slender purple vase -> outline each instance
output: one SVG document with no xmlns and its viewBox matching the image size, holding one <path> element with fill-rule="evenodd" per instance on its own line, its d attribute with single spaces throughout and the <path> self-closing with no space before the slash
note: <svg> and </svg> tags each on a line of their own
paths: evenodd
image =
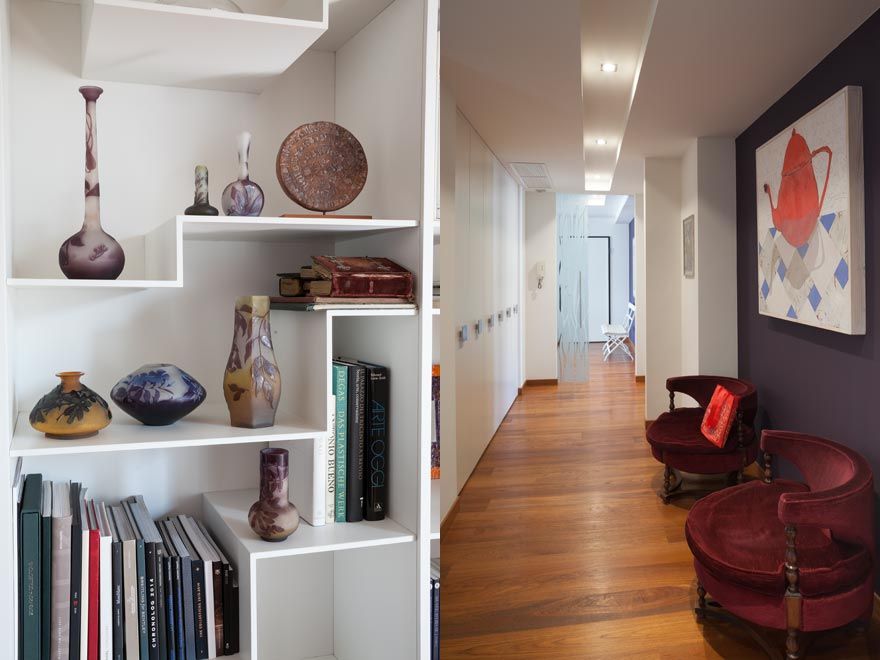
<svg viewBox="0 0 880 660">
<path fill-rule="evenodd" d="M 100 193 L 98 172 L 97 149 L 96 103 L 103 91 L 100 87 L 84 86 L 78 89 L 86 102 L 85 197 L 85 215 L 82 229 L 64 242 L 59 251 L 59 265 L 65 276 L 70 279 L 117 279 L 124 267 L 125 259 L 123 249 L 115 239 L 102 229 L 100 217 Z"/>
<path fill-rule="evenodd" d="M 260 499 L 252 505 L 248 514 L 248 521 L 254 532 L 264 540 L 274 542 L 286 540 L 298 527 L 300 516 L 295 506 L 289 502 L 288 486 L 289 468 L 289 452 L 284 448 L 265 448 L 260 451 Z"/>
<path fill-rule="evenodd" d="M 224 213 L 228 216 L 260 216 L 264 203 L 264 195 L 261 187 L 249 178 L 248 164 L 251 133 L 244 132 L 239 135 L 238 149 L 239 179 L 227 185 L 222 194 L 221 203 Z"/>
</svg>

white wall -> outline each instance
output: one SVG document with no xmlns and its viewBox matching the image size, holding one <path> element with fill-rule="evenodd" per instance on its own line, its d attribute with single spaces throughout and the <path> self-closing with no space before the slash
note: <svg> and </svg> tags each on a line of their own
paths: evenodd
<svg viewBox="0 0 880 660">
<path fill-rule="evenodd" d="M 681 333 L 681 368 L 680 373 L 684 375 L 700 373 L 699 297 L 698 279 L 684 278 L 683 265 L 680 272 L 681 282 L 681 319 L 680 323 Z M 695 271 L 699 271 L 700 257 L 696 248 L 696 238 L 699 234 L 698 205 L 698 186 L 697 182 L 698 166 L 697 141 L 693 140 L 682 158 L 681 193 L 681 207 L 678 231 L 679 241 L 678 252 L 683 256 L 683 237 L 682 220 L 691 215 L 695 216 Z"/>
<path fill-rule="evenodd" d="M 655 419 L 668 407 L 668 395 L 664 383 L 669 376 L 681 375 L 681 217 L 681 159 L 647 158 L 645 164 L 644 205 L 645 209 L 646 281 L 646 403 L 646 419 Z"/>
<path fill-rule="evenodd" d="M 556 254 L 557 237 L 556 224 L 556 195 L 552 193 L 525 192 L 525 258 L 526 286 L 524 307 L 525 343 L 525 380 L 556 379 L 558 363 L 557 354 L 557 287 Z M 537 284 L 536 265 L 543 262 L 545 267 L 545 275 L 542 288 L 538 289 Z"/>
<path fill-rule="evenodd" d="M 647 320 L 646 235 L 645 227 L 644 194 L 634 195 L 635 221 L 635 238 L 636 250 L 633 263 L 634 288 L 636 309 L 635 320 L 635 360 L 634 371 L 636 377 L 644 377 L 646 373 L 648 347 L 646 329 Z"/>
</svg>

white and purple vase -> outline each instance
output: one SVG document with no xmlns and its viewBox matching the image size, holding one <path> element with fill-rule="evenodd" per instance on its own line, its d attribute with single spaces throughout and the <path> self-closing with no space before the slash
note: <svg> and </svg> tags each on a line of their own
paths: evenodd
<svg viewBox="0 0 880 660">
<path fill-rule="evenodd" d="M 84 222 L 81 230 L 66 240 L 59 249 L 59 266 L 66 277 L 70 279 L 116 279 L 122 272 L 125 262 L 124 252 L 119 243 L 102 229 L 100 214 L 100 192 L 98 172 L 97 147 L 96 103 L 103 91 L 100 87 L 90 86 L 82 86 L 79 91 L 86 101 L 85 204 Z"/>
<path fill-rule="evenodd" d="M 248 163 L 251 135 L 248 131 L 239 134 L 238 146 L 239 178 L 225 187 L 221 199 L 221 205 L 224 212 L 227 216 L 260 216 L 264 203 L 264 196 L 261 187 L 249 179 Z"/>
<path fill-rule="evenodd" d="M 180 368 L 170 364 L 149 364 L 141 367 L 123 378 L 112 388 L 111 399 L 125 412 L 145 425 L 154 426 L 170 425 L 179 420 L 197 408 L 206 398 L 205 388 L 194 378 Z"/>
</svg>

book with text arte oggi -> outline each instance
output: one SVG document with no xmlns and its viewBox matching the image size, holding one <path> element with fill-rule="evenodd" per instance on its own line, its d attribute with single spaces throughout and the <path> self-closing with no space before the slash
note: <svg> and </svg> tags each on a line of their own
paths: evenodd
<svg viewBox="0 0 880 660">
<path fill-rule="evenodd" d="M 71 660 L 196 660 L 236 654 L 239 647 L 237 578 L 235 570 L 204 524 L 186 515 L 172 516 L 156 525 L 141 496 L 128 497 L 114 507 L 85 496 L 86 489 L 79 483 L 43 481 L 40 474 L 30 474 L 16 482 L 15 497 L 20 502 L 18 515 L 19 569 L 18 575 L 20 660 L 66 659 Z"/>
</svg>

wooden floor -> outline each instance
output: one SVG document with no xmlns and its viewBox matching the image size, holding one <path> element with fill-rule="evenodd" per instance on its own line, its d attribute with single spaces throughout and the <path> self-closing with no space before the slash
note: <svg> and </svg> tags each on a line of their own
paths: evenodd
<svg viewBox="0 0 880 660">
<path fill-rule="evenodd" d="M 529 387 L 515 403 L 460 496 L 460 510 L 447 527 L 441 541 L 442 586 L 441 653 L 443 660 L 486 658 L 498 660 L 527 659 L 636 658 L 643 659 L 766 658 L 739 627 L 718 623 L 697 624 L 694 619 L 695 578 L 682 527 L 692 500 L 683 499 L 664 507 L 655 494 L 662 481 L 662 467 L 653 460 L 644 439 L 643 385 L 634 381 L 631 361 L 602 364 L 599 352 L 591 352 L 589 383 Z M 880 658 L 880 626 L 877 613 L 869 635 L 842 630 L 816 637 L 808 658 Z M 781 650 L 784 640 L 776 631 L 769 634 Z"/>
</svg>

